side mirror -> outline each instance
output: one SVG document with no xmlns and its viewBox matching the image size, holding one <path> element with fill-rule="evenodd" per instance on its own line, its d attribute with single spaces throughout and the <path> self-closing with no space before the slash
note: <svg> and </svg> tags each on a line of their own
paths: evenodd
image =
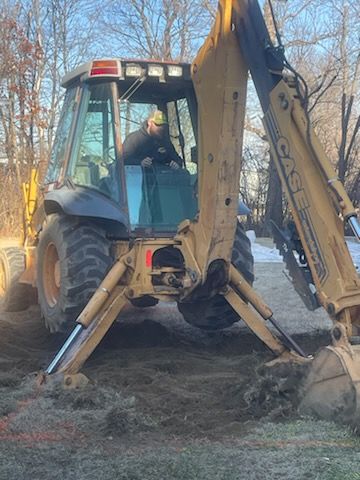
<svg viewBox="0 0 360 480">
<path fill-rule="evenodd" d="M 197 146 L 193 146 L 190 151 L 191 155 L 191 162 L 197 164 L 198 162 L 198 151 Z"/>
</svg>

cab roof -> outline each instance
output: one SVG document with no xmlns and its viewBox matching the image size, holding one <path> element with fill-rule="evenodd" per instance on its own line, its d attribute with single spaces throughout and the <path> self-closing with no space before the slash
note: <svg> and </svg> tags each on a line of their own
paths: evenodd
<svg viewBox="0 0 360 480">
<path fill-rule="evenodd" d="M 111 59 L 108 58 L 104 59 L 97 59 L 84 63 L 65 75 L 62 80 L 62 86 L 67 88 L 74 83 L 84 81 L 96 79 L 109 78 L 118 79 L 119 81 L 131 84 L 137 79 L 145 79 L 154 83 L 168 83 L 186 86 L 186 83 L 191 82 L 191 65 L 186 63 L 179 63 L 168 61 L 131 59 L 113 58 Z"/>
</svg>

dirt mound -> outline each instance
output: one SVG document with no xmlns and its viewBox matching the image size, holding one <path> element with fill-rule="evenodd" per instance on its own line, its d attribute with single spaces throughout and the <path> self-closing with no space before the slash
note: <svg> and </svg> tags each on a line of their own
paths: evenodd
<svg viewBox="0 0 360 480">
<path fill-rule="evenodd" d="M 140 322 L 124 324 L 120 322 L 114 324 L 109 332 L 102 342 L 101 347 L 110 348 L 150 348 L 164 346 L 172 346 L 176 340 L 172 336 L 168 328 L 158 322 L 148 319 L 146 319 Z"/>
<path fill-rule="evenodd" d="M 138 410 L 135 397 L 123 395 L 111 388 L 103 388 L 97 385 L 89 385 L 80 390 L 65 390 L 58 384 L 47 384 L 38 389 L 32 379 L 26 379 L 15 388 L 1 388 L 1 394 L 0 409 L 2 416 L 0 423 L 0 442 L 8 439 L 18 441 L 65 442 L 70 441 L 81 442 L 91 438 L 96 442 L 110 436 L 115 437 L 150 429 L 154 423 L 150 418 L 146 417 Z"/>
<path fill-rule="evenodd" d="M 40 391 L 36 390 L 32 376 L 26 381 L 26 376 L 48 365 L 65 340 L 50 336 L 42 324 L 39 308 L 33 307 L 27 311 L 17 314 L 0 314 L 0 479 L 53 479 L 54 475 L 64 480 L 133 479 L 224 480 L 267 478 L 343 478 L 351 472 L 358 472 L 358 457 L 359 445 L 342 430 L 332 432 L 332 424 L 299 419 L 296 410 L 299 386 L 303 373 L 295 366 L 280 365 L 272 369 L 262 368 L 263 364 L 273 358 L 256 337 L 238 324 L 222 332 L 202 332 L 179 319 L 168 310 L 149 309 L 140 316 L 138 310 L 131 310 L 128 318 L 113 326 L 101 345 L 87 361 L 82 371 L 92 382 L 82 390 L 64 390 L 55 385 L 48 385 Z M 294 337 L 307 353 L 312 353 L 328 341 L 327 335 L 317 333 Z M 272 270 L 266 280 L 269 284 L 278 282 Z M 284 300 L 280 305 L 286 314 L 290 307 Z M 351 465 L 344 463 L 345 455 L 351 456 Z M 277 420 L 269 424 L 268 418 Z"/>
<path fill-rule="evenodd" d="M 8 313 L 0 312 L 0 370 L 4 371 L 11 370 L 15 368 L 25 374 L 39 370 L 43 368 L 47 365 L 54 354 L 60 347 L 64 341 L 65 337 L 61 335 L 51 335 L 46 329 L 40 316 L 39 308 L 34 306 L 24 312 L 16 313 Z"/>
<path fill-rule="evenodd" d="M 280 363 L 273 366 L 260 365 L 255 371 L 253 376 L 246 382 L 242 382 L 234 386 L 229 393 L 230 403 L 233 404 L 237 402 L 239 407 L 237 416 L 238 420 L 266 418 L 270 420 L 274 420 L 288 418 L 295 415 L 300 401 L 300 387 L 308 371 L 310 364 Z"/>
<path fill-rule="evenodd" d="M 128 436 L 138 432 L 156 431 L 160 435 L 181 435 L 196 438 L 211 437 L 220 438 L 224 435 L 237 434 L 244 431 L 244 420 L 266 417 L 282 418 L 294 415 L 297 404 L 297 388 L 302 375 L 296 366 L 284 371 L 288 367 L 280 365 L 276 370 L 260 369 L 261 365 L 272 358 L 256 337 L 237 325 L 222 332 L 202 332 L 180 321 L 174 324 L 166 315 L 158 321 L 138 318 L 135 314 L 130 319 L 115 324 L 86 364 L 83 371 L 93 383 L 81 391 L 65 391 L 56 388 L 44 390 L 39 398 L 31 401 L 31 407 L 18 410 L 18 403 L 27 402 L 33 395 L 22 380 L 27 375 L 46 366 L 63 342 L 63 338 L 51 339 L 40 321 L 38 309 L 34 308 L 26 313 L 3 317 L 4 323 L 0 325 L 0 368 L 4 373 L 0 375 L 0 413 L 4 416 L 15 413 L 9 425 L 18 433 L 27 434 L 35 429 L 54 429 L 58 434 L 72 428 L 79 436 L 94 435 L 100 438 Z M 298 339 L 306 351 L 320 339 Z"/>
<path fill-rule="evenodd" d="M 16 370 L 12 370 L 7 372 L 0 372 L 0 388 L 9 387 L 11 388 L 16 387 L 21 383 L 22 375 L 20 371 Z"/>
</svg>

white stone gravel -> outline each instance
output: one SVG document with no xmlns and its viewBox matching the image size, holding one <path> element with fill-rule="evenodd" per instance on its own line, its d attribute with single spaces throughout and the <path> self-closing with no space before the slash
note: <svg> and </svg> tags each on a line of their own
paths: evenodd
<svg viewBox="0 0 360 480">
<path fill-rule="evenodd" d="M 256 277 L 254 287 L 264 300 L 272 309 L 276 318 L 282 326 L 291 334 L 302 333 L 311 333 L 320 330 L 328 330 L 332 327 L 332 323 L 329 318 L 324 309 L 320 308 L 313 312 L 308 311 L 298 295 L 295 291 L 291 282 L 287 277 L 287 273 L 286 268 L 278 251 L 275 247 L 268 247 L 258 242 L 271 244 L 270 239 L 255 239 L 251 232 L 249 237 L 252 242 L 252 252 L 254 256 L 255 264 L 255 275 Z M 360 243 L 353 239 L 347 239 L 347 243 L 355 265 L 360 273 Z"/>
<path fill-rule="evenodd" d="M 262 262 L 266 263 L 273 262 L 283 262 L 282 257 L 279 252 L 275 247 L 271 248 L 261 245 L 258 241 L 254 236 L 251 230 L 247 234 L 251 241 L 252 245 L 252 251 L 254 258 L 255 262 Z M 346 241 L 351 255 L 356 266 L 360 270 L 360 243 L 355 240 L 351 239 Z"/>
</svg>

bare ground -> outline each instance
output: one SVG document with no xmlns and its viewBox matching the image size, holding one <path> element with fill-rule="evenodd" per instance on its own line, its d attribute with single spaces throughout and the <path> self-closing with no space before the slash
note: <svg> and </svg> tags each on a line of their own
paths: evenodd
<svg viewBox="0 0 360 480">
<path fill-rule="evenodd" d="M 211 334 L 201 332 L 185 324 L 172 308 L 153 308 L 146 311 L 132 310 L 127 313 L 123 324 L 116 324 L 87 364 L 84 372 L 93 382 L 81 391 L 64 391 L 56 385 L 48 385 L 40 389 L 35 386 L 33 374 L 47 365 L 62 342 L 63 338 L 50 336 L 42 325 L 38 308 L 34 307 L 21 314 L 0 314 L 0 480 L 97 479 L 107 480 L 211 479 L 360 479 L 360 441 L 348 428 L 299 416 L 296 411 L 297 387 L 303 372 L 299 370 L 270 372 L 262 365 L 272 357 L 260 342 L 239 325 L 221 333 Z M 271 295 L 269 285 L 274 284 L 276 292 L 272 297 L 276 317 L 282 324 L 299 333 L 295 338 L 309 354 L 328 342 L 325 318 L 320 314 L 309 314 L 302 306 L 282 273 L 280 263 L 257 267 L 257 286 L 265 296 Z"/>
</svg>

